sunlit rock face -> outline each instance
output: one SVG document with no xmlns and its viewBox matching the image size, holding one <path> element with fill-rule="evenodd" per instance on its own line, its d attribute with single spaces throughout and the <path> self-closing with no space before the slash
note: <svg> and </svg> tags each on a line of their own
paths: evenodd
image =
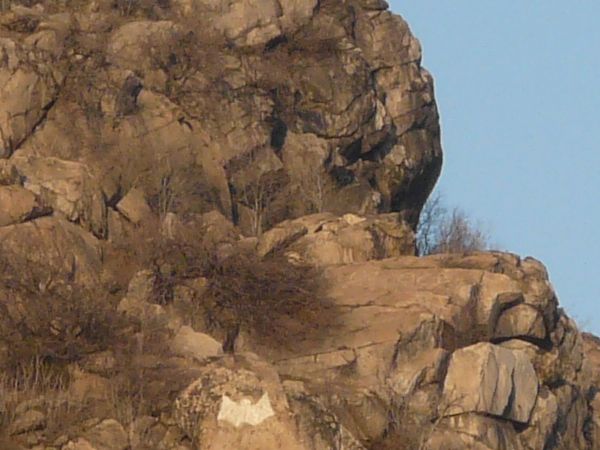
<svg viewBox="0 0 600 450">
<path fill-rule="evenodd" d="M 65 353 L 43 353 L 43 362 L 59 359 L 60 374 L 67 374 L 70 383 L 51 385 L 56 399 L 30 398 L 13 405 L 11 394 L 0 398 L 0 448 L 218 450 L 291 449 L 314 450 L 368 450 L 381 448 L 515 450 L 600 449 L 600 342 L 581 332 L 560 307 L 544 266 L 536 260 L 498 252 L 414 257 L 417 217 L 441 170 L 442 152 L 432 77 L 421 66 L 421 48 L 402 18 L 390 12 L 384 0 L 120 0 L 16 2 L 0 1 L 0 332 L 0 365 L 3 369 L 11 351 L 3 340 L 34 346 L 42 335 Z M 312 292 L 328 326 L 281 316 L 281 335 L 270 342 L 237 317 L 227 317 L 233 331 L 217 320 L 219 304 L 208 294 L 212 280 L 184 256 L 171 260 L 166 253 L 201 244 L 203 261 L 217 265 L 243 255 L 257 265 L 274 256 L 276 264 L 311 265 L 322 278 L 322 292 Z M 66 295 L 45 305 L 51 318 L 33 301 L 55 291 Z M 85 327 L 68 322 L 71 310 L 86 315 Z M 93 314 L 74 308 L 89 297 L 96 301 Z M 111 324 L 121 324 L 114 341 L 104 342 Z M 77 343 L 90 339 L 83 353 Z"/>
<path fill-rule="evenodd" d="M 155 204 L 167 179 L 174 199 L 168 207 L 172 212 L 188 214 L 218 209 L 250 235 L 262 231 L 285 219 L 321 212 L 370 214 L 397 212 L 412 228 L 441 168 L 440 132 L 431 76 L 420 66 L 421 49 L 404 20 L 388 11 L 385 2 L 292 1 L 248 0 L 233 2 L 185 0 L 160 3 L 149 9 L 120 9 L 108 2 L 94 2 L 62 15 L 43 7 L 14 9 L 4 21 L 0 73 L 0 157 L 18 155 L 21 161 L 34 161 L 44 174 L 59 170 L 72 180 L 76 169 L 91 181 L 68 189 L 93 190 L 98 179 L 105 198 L 112 207 L 134 186 Z M 108 235 L 106 214 L 93 198 L 87 206 L 55 184 L 47 186 L 70 218 L 80 217 L 82 208 L 90 208 L 90 226 L 100 237 Z M 28 175 L 31 162 L 21 166 Z M 258 212 L 261 224 L 252 223 Z M 44 181 L 33 176 L 35 186 Z"/>
</svg>

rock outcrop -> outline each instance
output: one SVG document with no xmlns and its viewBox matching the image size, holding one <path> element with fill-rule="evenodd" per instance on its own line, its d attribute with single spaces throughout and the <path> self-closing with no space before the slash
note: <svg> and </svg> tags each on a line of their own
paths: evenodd
<svg viewBox="0 0 600 450">
<path fill-rule="evenodd" d="M 222 449 L 374 450 L 378 448 L 516 450 L 600 449 L 600 340 L 581 332 L 560 307 L 544 266 L 534 259 L 496 252 L 415 257 L 415 230 L 421 209 L 441 170 L 440 132 L 432 78 L 421 65 L 421 48 L 402 18 L 390 12 L 384 0 L 163 0 L 54 2 L 14 0 L 0 4 L 0 365 L 8 377 L 0 379 L 0 448 L 60 450 L 161 450 Z M 298 323 L 291 313 L 280 317 L 284 326 L 262 320 L 283 335 L 271 340 L 247 324 L 253 305 L 243 305 L 245 291 L 233 299 L 238 317 L 228 317 L 206 268 L 224 272 L 224 263 L 249 254 L 252 265 L 272 261 L 288 270 L 315 266 L 324 291 L 302 292 L 304 302 L 310 295 L 313 322 Z M 283 285 L 271 308 L 285 304 L 300 287 Z M 271 287 L 259 276 L 251 280 L 264 297 Z M 31 368 L 10 356 L 34 356 Z M 47 309 L 30 310 L 48 296 Z M 335 317 L 323 327 L 319 315 Z M 223 284 L 240 282 L 236 273 Z"/>
<path fill-rule="evenodd" d="M 92 2 L 66 14 L 53 14 L 51 6 L 40 3 L 34 8 L 15 7 L 4 15 L 2 108 L 0 122 L 3 156 L 23 161 L 16 166 L 33 192 L 45 192 L 51 206 L 71 220 L 80 220 L 100 238 L 109 235 L 106 208 L 113 208 L 133 186 L 161 213 L 205 212 L 215 208 L 253 235 L 283 220 L 314 212 L 373 214 L 398 212 L 410 228 L 415 226 L 419 211 L 440 171 L 441 157 L 438 122 L 431 77 L 420 65 L 420 47 L 403 20 L 387 11 L 385 2 L 243 1 L 234 3 L 176 1 L 145 10 L 137 3 L 115 10 L 110 1 Z M 27 22 L 25 30 L 14 24 Z"/>
</svg>

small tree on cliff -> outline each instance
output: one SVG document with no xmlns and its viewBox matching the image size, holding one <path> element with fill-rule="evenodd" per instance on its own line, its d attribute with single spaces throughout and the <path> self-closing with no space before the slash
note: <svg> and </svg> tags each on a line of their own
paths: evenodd
<svg viewBox="0 0 600 450">
<path fill-rule="evenodd" d="M 443 205 L 442 196 L 437 192 L 429 198 L 422 211 L 417 229 L 417 246 L 419 255 L 424 255 L 442 253 L 459 253 L 485 250 L 490 248 L 489 236 L 482 228 L 481 223 L 474 223 L 461 208 L 454 207 L 451 212 Z"/>
<path fill-rule="evenodd" d="M 234 193 L 233 199 L 249 209 L 251 222 L 252 234 L 255 236 L 260 236 L 268 225 L 267 220 L 267 215 L 274 200 L 288 182 L 287 176 L 283 170 L 265 172 L 252 178 L 237 189 L 233 189 Z"/>
</svg>

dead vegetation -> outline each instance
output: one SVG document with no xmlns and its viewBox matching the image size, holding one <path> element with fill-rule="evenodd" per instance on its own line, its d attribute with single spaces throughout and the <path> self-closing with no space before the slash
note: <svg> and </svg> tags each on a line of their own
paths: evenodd
<svg viewBox="0 0 600 450">
<path fill-rule="evenodd" d="M 64 276 L 42 268 L 37 264 L 22 257 L 4 252 L 0 258 L 0 309 L 2 313 L 0 320 L 0 336 L 4 345 L 4 359 L 9 367 L 18 367 L 24 361 L 39 359 L 45 362 L 68 363 L 78 360 L 86 354 L 114 347 L 119 338 L 119 331 L 123 325 L 114 314 L 114 308 L 108 295 L 99 290 L 93 292 L 88 288 L 77 285 Z"/>
<path fill-rule="evenodd" d="M 39 414 L 40 420 L 48 436 L 55 436 L 64 431 L 65 424 L 76 420 L 83 412 L 82 405 L 73 401 L 69 394 L 69 378 L 68 374 L 47 363 L 43 362 L 40 357 L 18 365 L 13 373 L 5 372 L 0 377 L 0 435 L 6 435 L 18 432 L 19 424 L 19 416 L 28 411 L 35 411 Z"/>
<path fill-rule="evenodd" d="M 417 246 L 419 255 L 426 255 L 444 253 L 460 253 L 489 250 L 491 245 L 489 236 L 480 223 L 474 221 L 461 209 L 456 207 L 449 211 L 444 204 L 441 194 L 434 194 L 427 201 L 422 211 L 417 229 Z"/>
<path fill-rule="evenodd" d="M 155 301 L 160 304 L 168 304 L 173 301 L 176 288 L 192 280 L 205 279 L 205 288 L 202 294 L 193 299 L 192 310 L 199 314 L 209 329 L 222 331 L 234 341 L 239 329 L 243 329 L 260 338 L 276 345 L 291 345 L 290 335 L 301 332 L 309 335 L 334 324 L 335 310 L 325 294 L 321 275 L 317 269 L 308 265 L 291 264 L 283 255 L 275 254 L 262 259 L 252 250 L 233 248 L 228 252 L 207 243 L 194 244 L 197 240 L 189 238 L 181 238 L 177 240 L 163 240 L 155 245 L 150 260 L 155 273 Z"/>
</svg>

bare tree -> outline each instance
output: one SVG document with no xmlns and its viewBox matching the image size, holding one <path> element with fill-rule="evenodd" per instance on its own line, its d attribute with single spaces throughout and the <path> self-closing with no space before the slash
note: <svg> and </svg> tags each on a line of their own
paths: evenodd
<svg viewBox="0 0 600 450">
<path fill-rule="evenodd" d="M 268 171 L 256 177 L 243 187 L 237 196 L 237 200 L 242 204 L 251 210 L 252 227 L 252 231 L 255 236 L 260 236 L 264 230 L 266 215 L 270 208 L 271 204 L 286 182 L 284 171 Z"/>
<path fill-rule="evenodd" d="M 417 230 L 417 247 L 420 255 L 432 254 L 438 238 L 438 231 L 441 223 L 447 215 L 447 210 L 442 204 L 442 196 L 438 193 L 431 195 L 425 204 L 421 213 Z"/>
<path fill-rule="evenodd" d="M 423 209 L 417 229 L 417 246 L 420 255 L 440 253 L 459 253 L 485 250 L 490 247 L 489 236 L 483 229 L 480 223 L 474 223 L 462 209 L 455 207 L 451 212 L 443 205 L 442 196 L 438 193 L 430 197 Z"/>
<path fill-rule="evenodd" d="M 328 187 L 327 187 L 326 182 L 327 174 L 323 168 L 319 168 L 310 172 L 298 183 L 299 193 L 309 212 L 313 212 L 320 213 L 324 211 L 325 199 Z"/>
</svg>

